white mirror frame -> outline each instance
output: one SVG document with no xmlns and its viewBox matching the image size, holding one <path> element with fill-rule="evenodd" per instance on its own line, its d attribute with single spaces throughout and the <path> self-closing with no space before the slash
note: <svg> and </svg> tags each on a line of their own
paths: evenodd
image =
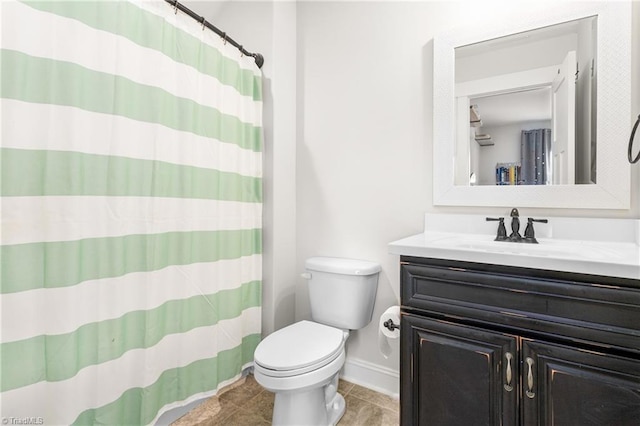
<svg viewBox="0 0 640 426">
<path fill-rule="evenodd" d="M 557 7 L 531 18 L 509 23 L 502 26 L 486 25 L 456 31 L 434 38 L 433 107 L 433 199 L 434 205 L 459 206 L 488 206 L 558 208 L 611 209 L 630 209 L 630 166 L 626 158 L 627 146 L 631 123 L 631 3 L 626 2 L 603 2 L 574 4 L 559 2 Z M 454 98 L 455 76 L 455 47 L 461 46 L 594 15 L 597 15 L 597 184 L 534 186 L 460 186 L 454 185 L 455 131 L 455 111 Z"/>
</svg>

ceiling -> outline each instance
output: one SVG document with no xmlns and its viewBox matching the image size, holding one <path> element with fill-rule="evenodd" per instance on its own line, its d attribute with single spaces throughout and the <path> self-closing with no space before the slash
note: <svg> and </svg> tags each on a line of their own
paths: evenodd
<svg viewBox="0 0 640 426">
<path fill-rule="evenodd" d="M 526 122 L 551 120 L 551 86 L 535 89 L 482 97 L 474 98 L 470 99 L 470 103 L 477 106 L 477 110 L 483 123 L 483 127 L 500 126 L 511 124 L 518 122 Z"/>
</svg>

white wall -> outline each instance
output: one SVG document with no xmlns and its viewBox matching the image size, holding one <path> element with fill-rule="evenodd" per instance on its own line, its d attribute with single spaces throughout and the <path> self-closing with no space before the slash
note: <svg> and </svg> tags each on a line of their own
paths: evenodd
<svg viewBox="0 0 640 426">
<path fill-rule="evenodd" d="M 298 5 L 298 106 L 302 115 L 298 123 L 298 231 L 298 267 L 302 269 L 305 258 L 315 255 L 353 257 L 376 261 L 382 265 L 373 321 L 369 326 L 351 334 L 348 348 L 348 361 L 358 364 L 362 361 L 381 367 L 380 375 L 399 368 L 398 351 L 387 360 L 379 353 L 377 345 L 377 318 L 388 307 L 399 303 L 398 258 L 387 253 L 387 243 L 418 231 L 428 203 L 428 193 L 424 189 L 430 169 L 426 141 L 431 128 L 429 117 L 430 69 L 425 68 L 431 54 L 430 39 L 439 26 L 428 16 L 433 12 L 450 6 L 428 3 L 391 3 L 304 2 Z M 305 282 L 298 282 L 296 318 L 306 318 L 309 314 Z"/>
<path fill-rule="evenodd" d="M 316 255 L 355 257 L 381 262 L 382 267 L 374 318 L 399 300 L 399 258 L 387 254 L 387 242 L 422 231 L 424 212 L 457 213 L 469 212 L 470 208 L 434 207 L 432 201 L 432 95 L 433 37 L 442 32 L 485 18 L 489 24 L 540 11 L 546 4 L 538 2 L 505 2 L 500 8 L 477 2 L 302 2 L 297 3 L 277 2 L 228 2 L 219 17 L 206 17 L 251 49 L 265 53 L 265 130 L 266 134 L 265 199 L 265 333 L 284 326 L 296 319 L 309 317 L 306 286 L 299 276 L 305 258 Z M 376 348 L 377 321 L 352 334 L 348 348 L 348 359 L 371 373 L 370 378 L 391 376 L 398 371 L 398 353 L 385 360 Z M 640 164 L 632 168 L 632 196 L 630 211 L 530 209 L 526 213 L 538 216 L 553 215 L 640 218 Z M 640 112 L 640 36 L 640 1 L 633 6 L 634 37 L 633 42 L 632 103 L 633 121 Z M 505 214 L 504 208 L 472 208 L 479 214 Z M 633 122 L 629 117 L 629 132 Z"/>
</svg>

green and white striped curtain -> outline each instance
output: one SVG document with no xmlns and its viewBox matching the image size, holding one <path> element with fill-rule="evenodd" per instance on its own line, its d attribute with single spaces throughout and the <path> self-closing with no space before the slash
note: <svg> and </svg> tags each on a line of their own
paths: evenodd
<svg viewBox="0 0 640 426">
<path fill-rule="evenodd" d="M 149 2 L 81 1 L 1 2 L 1 232 L 1 416 L 13 424 L 24 420 L 47 424 L 95 424 L 132 425 L 153 423 L 166 410 L 215 393 L 219 388 L 237 379 L 250 363 L 261 333 L 262 114 L 261 75 L 253 61 L 162 0 Z"/>
</svg>

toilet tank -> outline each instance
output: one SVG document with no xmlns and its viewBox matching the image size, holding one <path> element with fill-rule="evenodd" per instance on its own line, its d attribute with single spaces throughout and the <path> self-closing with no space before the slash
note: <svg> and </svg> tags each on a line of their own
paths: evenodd
<svg viewBox="0 0 640 426">
<path fill-rule="evenodd" d="M 357 330 L 364 327 L 371 322 L 377 289 L 378 277 L 381 268 L 378 263 L 367 261 L 351 259 L 323 257 L 312 257 L 305 262 L 305 268 L 307 272 L 312 319 L 317 322 L 343 329 Z"/>
</svg>

